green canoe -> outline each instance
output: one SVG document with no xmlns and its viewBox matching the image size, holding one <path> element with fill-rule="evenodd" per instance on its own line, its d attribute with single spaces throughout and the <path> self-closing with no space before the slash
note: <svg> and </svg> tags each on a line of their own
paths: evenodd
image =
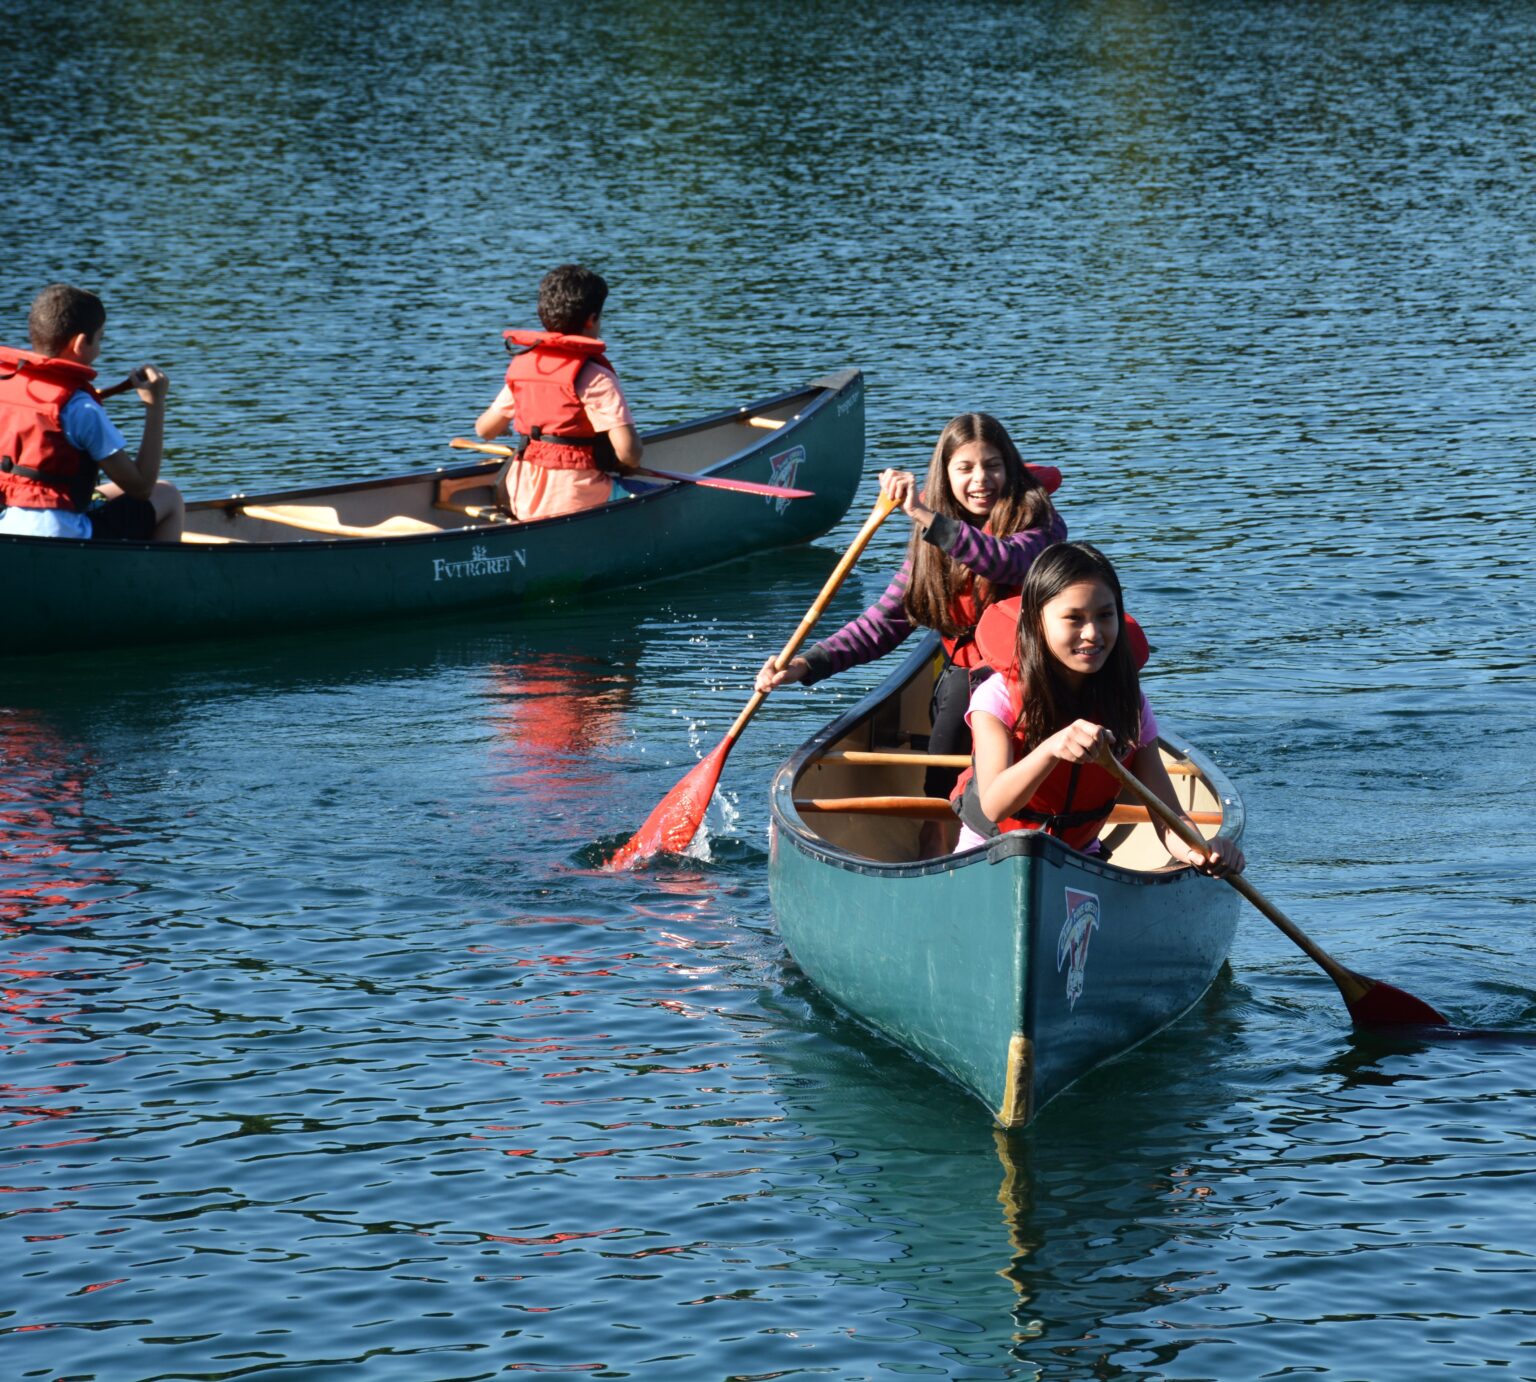
<svg viewBox="0 0 1536 1382">
<path fill-rule="evenodd" d="M 1020 1127 L 1073 1081 L 1172 1023 L 1202 996 L 1227 958 L 1237 921 L 1239 895 L 1224 883 L 1172 865 L 1140 806 L 1118 806 L 1101 835 L 1110 857 L 1090 857 L 1038 832 L 1012 832 L 969 852 L 918 860 L 918 833 L 924 819 L 945 819 L 948 804 L 921 797 L 937 643 L 929 640 L 879 689 L 802 746 L 779 770 L 772 785 L 771 894 L 782 938 L 801 969 L 840 1007 L 973 1091 L 1004 1127 Z M 1232 786 L 1208 760 L 1176 736 L 1164 733 L 1161 748 L 1182 802 L 1208 837 L 1240 838 L 1244 811 Z"/>
<path fill-rule="evenodd" d="M 679 482 L 651 484 L 641 493 L 599 509 L 530 523 L 511 523 L 488 513 L 496 461 L 459 465 L 382 479 L 189 503 L 182 543 L 114 543 L 0 535 L 0 582 L 12 592 L 5 632 L 8 652 L 23 653 L 278 629 L 356 619 L 428 615 L 475 606 L 508 609 L 674 576 L 761 551 L 806 541 L 830 530 L 844 515 L 861 477 L 864 441 L 863 380 L 858 369 L 844 369 L 791 392 L 644 436 L 646 467 L 812 491 L 815 497 L 786 500 Z"/>
</svg>

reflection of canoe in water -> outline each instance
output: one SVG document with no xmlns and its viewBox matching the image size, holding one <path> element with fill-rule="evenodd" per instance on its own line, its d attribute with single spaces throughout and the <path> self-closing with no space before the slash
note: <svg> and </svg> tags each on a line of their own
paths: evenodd
<svg viewBox="0 0 1536 1382">
<path fill-rule="evenodd" d="M 182 544 L 131 544 L 0 536 L 0 577 L 11 595 L 5 623 L 6 647 L 14 652 L 205 636 L 361 618 L 428 614 L 479 606 L 509 608 L 676 576 L 756 552 L 810 540 L 834 527 L 850 504 L 863 467 L 863 376 L 848 368 L 798 390 L 645 436 L 645 464 L 661 469 L 810 490 L 815 497 L 792 500 L 759 497 L 683 483 L 664 483 L 604 508 L 531 523 L 510 523 L 486 513 L 498 463 L 479 462 L 391 478 L 190 503 Z"/>
<path fill-rule="evenodd" d="M 843 1008 L 959 1081 L 982 1099 L 1004 1126 L 1021 1126 L 1072 1081 L 1168 1025 L 1199 999 L 1227 958 L 1240 899 L 1227 885 L 1172 866 L 1140 807 L 1118 806 L 1102 835 L 1112 859 L 1091 859 L 1038 832 L 1014 832 L 966 854 L 916 860 L 920 820 L 945 808 L 922 803 L 923 759 L 889 761 L 926 744 L 935 644 L 915 653 L 886 683 L 799 749 L 773 780 L 770 885 L 781 935 L 801 969 Z M 1243 811 L 1233 788 L 1207 759 L 1167 733 L 1162 748 L 1181 799 L 1207 835 L 1241 836 Z"/>
</svg>

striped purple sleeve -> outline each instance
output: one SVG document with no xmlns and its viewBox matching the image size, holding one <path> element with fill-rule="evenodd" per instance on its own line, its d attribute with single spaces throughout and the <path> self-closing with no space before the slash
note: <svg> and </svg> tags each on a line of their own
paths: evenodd
<svg viewBox="0 0 1536 1382">
<path fill-rule="evenodd" d="M 874 660 L 893 650 L 914 631 L 903 604 L 910 574 L 910 561 L 905 561 L 883 595 L 862 614 L 802 654 L 810 668 L 803 684 L 810 685 L 849 668 Z M 1047 547 L 1066 538 L 1067 528 L 1059 514 L 1055 514 L 1048 529 L 1028 528 L 1001 539 L 944 515 L 937 515 L 923 537 L 984 578 L 998 585 L 1019 586 L 1033 560 Z"/>
<path fill-rule="evenodd" d="M 1023 529 L 1005 538 L 995 538 L 983 530 L 944 515 L 937 515 L 924 536 L 924 540 L 938 546 L 949 556 L 983 578 L 997 585 L 1020 587 L 1031 564 L 1045 548 L 1066 539 L 1067 527 L 1059 514 L 1054 514 L 1049 527 Z"/>
<path fill-rule="evenodd" d="M 803 683 L 809 685 L 850 667 L 874 660 L 895 648 L 911 634 L 913 626 L 906 613 L 903 602 L 909 578 L 910 562 L 904 561 L 896 576 L 879 599 L 860 615 L 824 640 L 815 644 L 803 654 L 810 670 Z"/>
</svg>

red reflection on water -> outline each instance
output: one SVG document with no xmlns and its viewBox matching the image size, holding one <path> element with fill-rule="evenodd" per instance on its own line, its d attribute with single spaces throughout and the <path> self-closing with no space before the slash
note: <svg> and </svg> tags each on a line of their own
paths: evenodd
<svg viewBox="0 0 1536 1382">
<path fill-rule="evenodd" d="M 493 719 L 499 741 L 496 753 L 503 770 L 497 780 L 520 809 L 546 807 L 551 818 L 566 816 L 574 799 L 594 801 L 611 797 L 613 786 L 610 770 L 596 767 L 595 751 L 613 738 L 634 684 L 632 675 L 619 675 L 612 665 L 575 654 L 534 654 L 518 664 L 498 664 L 490 670 L 496 692 Z"/>
<path fill-rule="evenodd" d="M 49 723 L 31 712 L 14 710 L 0 715 L 0 934 L 13 933 L 41 913 L 59 910 L 66 915 L 44 918 L 44 924 L 59 925 L 83 919 L 95 900 L 80 895 L 81 891 L 117 881 L 106 869 L 81 866 L 79 847 L 86 827 L 85 792 L 93 762 L 77 745 L 65 740 Z M 89 823 L 91 833 L 101 833 L 101 823 Z"/>
<path fill-rule="evenodd" d="M 119 890 L 118 879 L 104 867 L 86 862 L 106 826 L 88 816 L 85 799 L 94 763 L 89 754 L 34 712 L 0 711 L 0 933 L 11 947 L 0 959 L 0 974 L 8 981 L 0 991 L 0 1051 L 15 1056 L 24 1047 L 59 1041 L 62 1029 L 86 1007 L 76 990 L 85 977 L 68 945 L 37 943 L 44 928 L 75 927 L 92 920 L 99 900 Z M 78 1105 L 52 1105 L 49 1098 L 67 1094 L 81 1085 L 2 1083 L 0 1087 L 0 1111 L 11 1128 L 57 1125 L 79 1113 Z M 23 1150 L 51 1150 L 95 1142 L 97 1137 L 83 1136 L 14 1144 Z"/>
<path fill-rule="evenodd" d="M 572 1241 L 603 1237 L 622 1232 L 620 1227 L 614 1226 L 594 1231 L 565 1231 L 535 1236 L 519 1236 L 489 1233 L 480 1236 L 486 1241 L 532 1246 L 550 1246 Z"/>
</svg>

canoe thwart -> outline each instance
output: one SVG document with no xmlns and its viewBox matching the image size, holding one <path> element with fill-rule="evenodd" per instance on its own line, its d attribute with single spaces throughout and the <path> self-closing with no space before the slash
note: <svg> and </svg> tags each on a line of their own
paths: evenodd
<svg viewBox="0 0 1536 1382">
<path fill-rule="evenodd" d="M 777 419 L 758 415 L 744 416 L 738 420 L 744 425 L 767 430 L 777 430 L 783 427 L 784 423 Z"/>
<path fill-rule="evenodd" d="M 937 754 L 914 750 L 843 750 L 826 753 L 811 761 L 823 763 L 845 763 L 858 766 L 902 765 L 909 764 L 931 767 L 965 768 L 971 765 L 971 756 L 956 754 Z M 1164 764 L 1170 776 L 1198 776 L 1198 770 L 1190 763 L 1174 761 Z"/>
<path fill-rule="evenodd" d="M 952 819 L 954 814 L 950 802 L 943 798 L 908 796 L 864 796 L 859 797 L 795 799 L 794 806 L 801 814 L 842 813 L 890 816 L 918 819 Z M 1148 808 L 1134 804 L 1120 804 L 1112 807 L 1107 820 L 1107 824 L 1140 824 L 1150 821 Z M 1186 812 L 1189 819 L 1200 825 L 1221 825 L 1222 813 L 1210 811 Z"/>
</svg>

